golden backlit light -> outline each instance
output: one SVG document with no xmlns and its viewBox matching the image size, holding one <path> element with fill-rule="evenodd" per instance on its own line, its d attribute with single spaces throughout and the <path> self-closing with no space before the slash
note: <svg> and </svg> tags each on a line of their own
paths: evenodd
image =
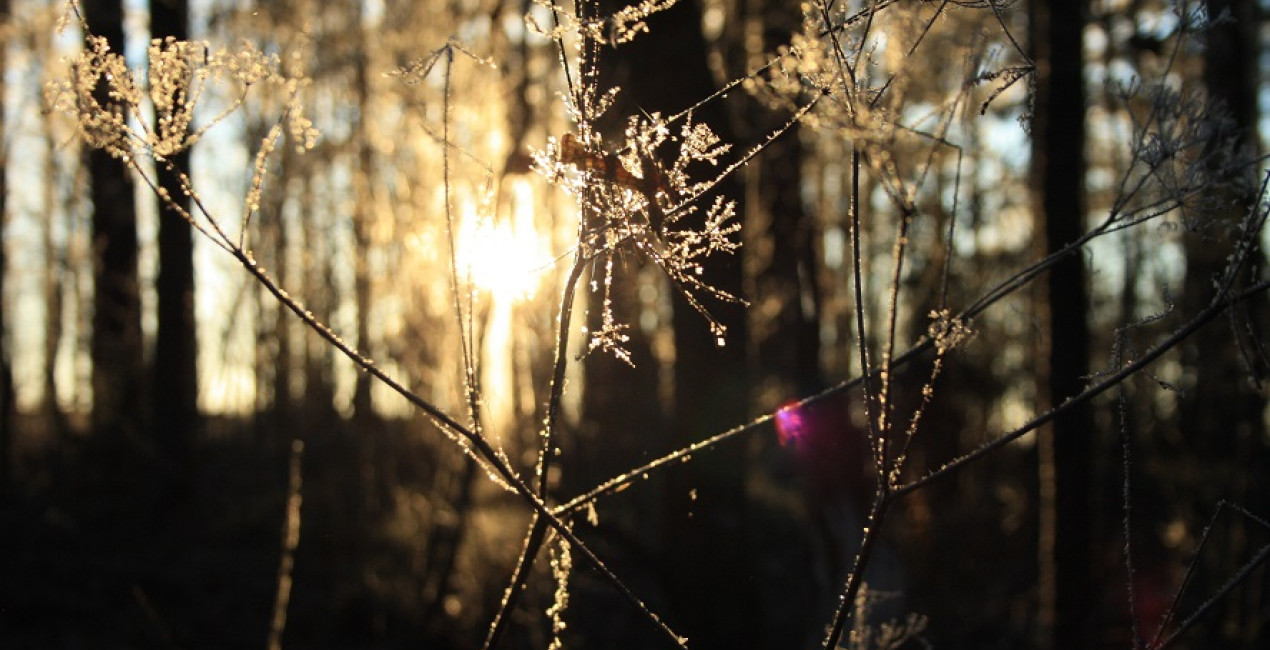
<svg viewBox="0 0 1270 650">
<path fill-rule="evenodd" d="M 476 288 L 489 293 L 495 302 L 519 301 L 534 297 L 543 276 L 551 267 L 554 259 L 547 244 L 547 238 L 537 230 L 534 221 L 534 190 L 527 179 L 511 178 L 504 187 L 505 196 L 499 201 L 498 210 L 493 218 L 471 214 L 463 219 L 456 237 L 458 272 Z"/>
</svg>

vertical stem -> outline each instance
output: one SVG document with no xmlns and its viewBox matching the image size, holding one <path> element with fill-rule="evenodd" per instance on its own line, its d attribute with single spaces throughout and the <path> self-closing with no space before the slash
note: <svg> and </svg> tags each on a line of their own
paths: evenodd
<svg viewBox="0 0 1270 650">
<path fill-rule="evenodd" d="M 857 343 L 864 386 L 864 401 L 870 439 L 873 446 L 877 483 L 873 503 L 865 525 L 863 540 L 844 588 L 828 634 L 822 646 L 828 650 L 837 647 L 854 607 L 854 603 L 863 584 L 864 574 L 877 543 L 882 525 L 894 495 L 890 488 L 886 463 L 886 445 L 882 424 L 874 416 L 875 395 L 869 359 L 864 314 L 860 224 L 860 196 L 859 183 L 861 156 L 858 146 L 852 146 L 851 238 L 853 253 L 853 279 L 855 294 L 858 339 Z M 896 263 L 897 275 L 903 249 L 898 247 Z M 890 336 L 893 340 L 894 312 L 893 306 L 891 310 L 892 330 Z M 897 283 L 892 289 L 892 303 L 899 288 Z M 887 379 L 884 374 L 882 391 L 885 395 Z M 890 363 L 890 347 L 884 362 Z M 878 404 L 883 413 L 886 404 Z"/>
<path fill-rule="evenodd" d="M 880 459 L 880 455 L 876 453 L 880 435 L 873 413 L 874 399 L 873 381 L 870 364 L 864 314 L 864 293 L 860 237 L 860 177 L 861 157 L 858 147 L 853 145 L 851 161 L 852 171 L 851 214 L 851 243 L 853 251 L 853 277 L 857 335 L 857 348 L 859 357 L 860 371 L 864 386 L 864 406 L 870 442 L 873 446 L 875 465 Z M 886 469 L 878 464 L 875 468 L 880 475 Z"/>
<path fill-rule="evenodd" d="M 267 645 L 268 650 L 280 650 L 282 635 L 285 629 L 287 612 L 291 590 L 295 551 L 298 545 L 300 532 L 300 510 L 302 503 L 302 460 L 304 445 L 301 440 L 297 439 L 292 442 L 289 466 L 288 495 L 284 522 L 282 552 L 279 565 L 274 606 Z"/>
<path fill-rule="evenodd" d="M 877 442 L 881 472 L 878 477 L 879 484 L 887 491 L 894 485 L 893 475 L 898 473 L 899 467 L 892 468 L 889 450 L 891 438 L 889 434 L 893 427 L 890 416 L 894 409 L 890 398 L 894 349 L 898 316 L 898 303 L 907 238 L 912 218 L 913 208 L 905 204 L 893 251 L 893 273 L 890 285 L 887 321 L 887 330 L 881 362 L 881 385 L 879 389 L 879 420 L 878 433 L 880 437 Z"/>
<path fill-rule="evenodd" d="M 452 47 L 447 45 L 444 52 L 445 62 L 443 77 L 442 161 L 442 174 L 447 235 L 450 257 L 451 290 L 457 317 L 463 358 L 465 395 L 472 426 L 477 433 L 481 433 L 480 404 L 474 334 L 474 310 L 470 296 L 465 300 L 460 288 L 460 277 L 457 258 L 458 254 L 456 242 L 454 217 L 451 202 L 450 167 L 450 103 L 451 75 L 454 58 Z"/>
<path fill-rule="evenodd" d="M 822 647 L 828 650 L 837 648 L 851 614 L 855 610 L 854 603 L 863 584 L 865 570 L 868 565 L 880 535 L 881 528 L 890 505 L 894 498 L 894 493 L 887 492 L 881 483 L 875 492 L 874 501 L 865 525 L 864 534 L 860 550 L 856 557 L 842 594 L 829 632 Z"/>
<path fill-rule="evenodd" d="M 558 319 L 558 332 L 553 373 L 550 390 L 536 470 L 538 477 L 538 496 L 546 501 L 548 485 L 548 475 L 562 401 L 567 363 L 567 350 L 576 288 L 588 261 L 579 248 L 564 288 Z"/>
<path fill-rule="evenodd" d="M 506 629 L 510 614 L 517 604 L 527 582 L 529 573 L 544 539 L 546 530 L 545 520 L 535 512 L 532 520 L 529 532 L 525 539 L 519 559 L 504 594 L 500 608 L 491 624 L 482 648 L 488 650 L 497 647 Z"/>
<path fill-rule="evenodd" d="M 556 351 L 551 386 L 535 472 L 537 476 L 536 492 L 545 504 L 549 485 L 548 476 L 562 399 L 567 363 L 567 353 L 573 306 L 577 285 L 588 261 L 579 248 L 564 288 L 559 312 Z M 483 646 L 485 650 L 495 647 L 505 631 L 510 612 L 514 609 L 524 588 L 533 564 L 544 540 L 547 527 L 547 520 L 535 513 L 518 562 L 505 593 L 500 609 L 492 623 Z"/>
</svg>

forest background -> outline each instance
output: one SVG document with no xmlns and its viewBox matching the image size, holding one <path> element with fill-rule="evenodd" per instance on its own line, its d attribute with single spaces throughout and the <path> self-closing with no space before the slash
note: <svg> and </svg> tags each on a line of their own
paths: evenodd
<svg viewBox="0 0 1270 650">
<path fill-rule="evenodd" d="M 1262 98 L 1263 2 L 1146 0 L 696 1 L 554 5 L 530 1 L 0 1 L 4 33 L 0 280 L 0 641 L 6 647 L 848 647 L 1261 647 L 1270 633 L 1270 434 L 1267 429 L 1268 322 Z"/>
</svg>

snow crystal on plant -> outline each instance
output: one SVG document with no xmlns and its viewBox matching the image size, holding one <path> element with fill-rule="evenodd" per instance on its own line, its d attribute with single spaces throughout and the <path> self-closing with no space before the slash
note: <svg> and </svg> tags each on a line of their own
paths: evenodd
<svg viewBox="0 0 1270 650">
<path fill-rule="evenodd" d="M 287 98 L 281 115 L 298 150 L 314 147 L 318 133 L 301 108 L 297 96 L 304 80 L 283 73 L 278 56 L 265 54 L 247 42 L 231 51 L 224 48 L 213 50 L 207 42 L 178 40 L 170 37 L 152 40 L 147 50 L 148 58 L 144 86 L 140 75 L 128 67 L 122 54 L 112 51 L 106 38 L 90 35 L 85 38 L 85 47 L 70 63 L 70 75 L 47 84 L 46 91 L 50 106 L 73 117 L 87 145 L 103 150 L 125 162 L 140 157 L 164 159 L 189 148 L 210 128 L 242 105 L 243 98 L 252 86 L 266 82 L 279 88 Z M 215 81 L 229 85 L 239 99 L 201 126 L 194 123 L 195 109 L 205 90 Z M 148 99 L 154 110 L 157 124 L 152 129 L 145 117 L 143 102 Z"/>
<path fill-rule="evenodd" d="M 704 319 L 722 346 L 727 330 L 713 318 L 698 298 L 704 294 L 723 301 L 740 302 L 739 298 L 706 282 L 703 266 L 711 255 L 736 253 L 741 244 L 736 237 L 741 227 L 734 202 L 716 196 L 703 217 L 690 226 L 685 218 L 698 212 L 697 200 L 719 182 L 719 175 L 695 179 L 692 164 L 701 163 L 716 167 L 730 149 L 707 124 L 693 122 L 690 115 L 684 116 L 676 137 L 669 122 L 657 113 L 628 117 L 622 146 L 610 151 L 598 131 L 588 127 L 589 121 L 611 106 L 616 88 L 600 93 L 596 88 L 584 88 L 576 101 L 579 132 L 548 139 L 545 148 L 532 152 L 536 171 L 579 201 L 582 215 L 578 245 L 584 258 L 603 265 L 602 280 L 592 279 L 591 291 L 603 291 L 601 327 L 592 333 L 587 352 L 600 349 L 629 364 L 632 360 L 625 350 L 627 324 L 618 322 L 612 311 L 610 296 L 614 276 L 613 257 L 629 253 L 655 263 Z M 672 149 L 675 155 L 668 165 L 662 162 L 663 149 Z"/>
</svg>

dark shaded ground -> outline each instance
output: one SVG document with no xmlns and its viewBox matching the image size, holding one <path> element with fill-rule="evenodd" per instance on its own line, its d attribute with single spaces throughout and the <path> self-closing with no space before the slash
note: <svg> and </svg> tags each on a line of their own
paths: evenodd
<svg viewBox="0 0 1270 650">
<path fill-rule="evenodd" d="M 18 482 L 0 500 L 0 648 L 264 648 L 276 586 L 286 497 L 288 444 L 254 435 L 250 421 L 214 421 L 196 451 L 196 469 L 183 492 L 140 448 L 71 436 L 54 445 L 23 447 Z M 302 527 L 284 647 L 303 648 L 478 648 L 518 551 L 528 517 L 512 496 L 491 489 L 477 471 L 470 506 L 464 513 L 448 511 L 464 460 L 424 424 L 376 422 L 371 436 L 337 417 L 315 419 L 331 426 L 293 427 L 305 442 Z M 1030 450 L 1007 449 L 968 471 L 901 501 L 889 522 L 872 580 L 881 599 L 871 615 L 874 624 L 916 613 L 930 617 L 922 640 L 938 648 L 1032 648 L 1035 522 Z M 817 514 L 807 495 L 807 470 L 766 430 L 747 442 L 756 478 L 748 491 L 748 540 L 755 565 L 737 568 L 761 599 L 765 635 L 754 648 L 817 648 L 852 550 L 849 529 L 860 513 Z M 652 507 L 667 482 L 655 478 L 599 503 L 599 526 L 577 522 L 577 531 L 652 607 L 674 622 L 664 584 L 669 549 L 658 547 L 658 527 L 672 521 Z M 575 557 L 566 648 L 667 648 L 648 623 L 598 575 Z M 503 648 L 545 648 L 551 637 L 543 614 L 553 590 L 545 553 Z M 1107 547 L 1107 593 L 1091 594 L 1090 604 L 1103 612 L 1106 647 L 1130 647 L 1120 558 Z M 431 550 L 442 525 L 464 522 L 467 538 L 449 576 L 448 598 L 430 599 L 440 566 Z M 1177 584 L 1157 567 L 1175 566 L 1141 554 L 1139 598 L 1168 598 Z M 1268 581 L 1263 567 L 1233 596 L 1240 608 L 1256 608 Z M 1197 628 L 1182 647 L 1205 647 L 1206 640 L 1232 637 L 1216 620 Z M 1245 629 L 1235 634 L 1255 647 L 1262 630 Z M 1200 565 L 1205 575 L 1221 577 L 1223 569 Z M 1245 548 L 1263 544 L 1268 532 L 1244 543 Z M 706 503 L 692 516 L 711 516 Z M 703 585 L 702 598 L 721 597 Z"/>
</svg>

